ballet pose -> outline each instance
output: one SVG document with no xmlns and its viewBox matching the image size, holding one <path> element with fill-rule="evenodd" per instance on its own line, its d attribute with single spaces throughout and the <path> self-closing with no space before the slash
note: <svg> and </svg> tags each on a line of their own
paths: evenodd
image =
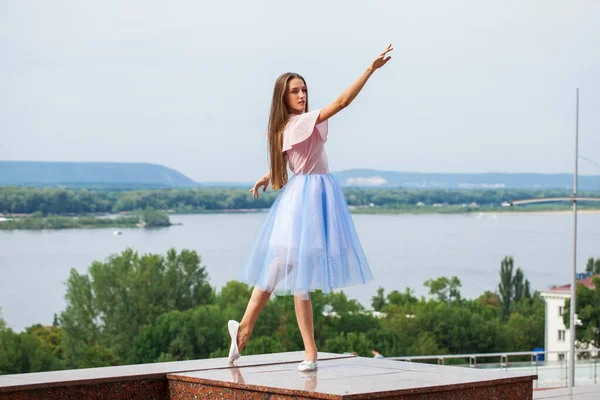
<svg viewBox="0 0 600 400">
<path fill-rule="evenodd" d="M 229 362 L 234 363 L 249 340 L 258 317 L 271 295 L 294 294 L 295 310 L 305 349 L 305 360 L 297 367 L 301 371 L 313 371 L 317 369 L 317 348 L 315 343 L 312 307 L 310 293 L 319 289 L 325 292 L 352 285 L 363 284 L 372 279 L 372 274 L 358 237 L 342 190 L 329 171 L 325 148 L 328 135 L 328 120 L 349 105 L 355 98 L 375 71 L 385 65 L 392 58 L 387 54 L 393 50 L 391 44 L 377 56 L 355 82 L 350 85 L 335 101 L 319 110 L 308 111 L 308 91 L 305 79 L 296 73 L 284 73 L 275 82 L 268 126 L 268 136 L 270 171 L 257 180 L 251 192 L 258 199 L 260 188 L 265 191 L 270 182 L 273 189 L 283 189 L 272 206 L 251 251 L 237 279 L 255 287 L 241 322 L 229 320 L 228 329 L 231 339 Z M 288 182 L 288 167 L 293 174 Z"/>
</svg>

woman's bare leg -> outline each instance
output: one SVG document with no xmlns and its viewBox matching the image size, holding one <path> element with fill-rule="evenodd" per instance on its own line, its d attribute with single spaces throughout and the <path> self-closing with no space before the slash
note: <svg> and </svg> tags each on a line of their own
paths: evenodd
<svg viewBox="0 0 600 400">
<path fill-rule="evenodd" d="M 244 315 L 240 324 L 237 341 L 240 353 L 246 345 L 251 335 L 258 317 L 260 313 L 266 304 L 270 297 L 271 293 L 260 289 L 258 287 L 254 287 L 251 297 L 249 301 Z"/>
<path fill-rule="evenodd" d="M 294 296 L 294 302 L 298 325 L 301 333 L 305 349 L 305 360 L 313 361 L 313 362 L 317 360 L 317 349 L 314 337 L 314 328 L 312 304 L 309 294 L 308 300 L 298 296 Z"/>
<path fill-rule="evenodd" d="M 237 340 L 239 353 L 243 350 L 252 334 L 255 324 L 260 313 L 268 301 L 272 292 L 279 282 L 287 276 L 293 268 L 293 264 L 284 262 L 285 257 L 279 257 L 274 260 L 270 267 L 266 281 L 266 288 L 271 291 L 262 290 L 255 286 L 239 328 Z"/>
</svg>

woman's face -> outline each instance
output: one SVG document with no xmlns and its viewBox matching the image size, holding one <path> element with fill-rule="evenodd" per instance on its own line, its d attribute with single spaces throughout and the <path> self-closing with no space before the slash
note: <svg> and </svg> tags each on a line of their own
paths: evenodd
<svg viewBox="0 0 600 400">
<path fill-rule="evenodd" d="M 296 114 L 300 114 L 304 112 L 306 108 L 307 96 L 307 88 L 303 80 L 298 78 L 293 78 L 288 82 L 288 86 L 286 91 L 285 98 L 286 105 L 289 113 Z"/>
</svg>

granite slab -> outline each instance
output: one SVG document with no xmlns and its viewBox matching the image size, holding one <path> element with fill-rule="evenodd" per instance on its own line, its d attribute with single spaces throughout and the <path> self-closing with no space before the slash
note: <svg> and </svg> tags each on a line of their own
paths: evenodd
<svg viewBox="0 0 600 400">
<path fill-rule="evenodd" d="M 86 385 L 113 382 L 119 382 L 139 380 L 151 380 L 156 379 L 165 380 L 168 373 L 192 371 L 227 369 L 229 365 L 226 358 L 207 359 L 159 363 L 130 365 L 124 366 L 93 368 L 22 374 L 6 375 L 0 376 L 0 393 L 43 388 L 60 387 L 75 385 Z M 284 363 L 300 363 L 304 358 L 304 351 L 297 352 L 275 353 L 243 357 L 238 362 L 239 366 L 274 365 Z M 330 353 L 319 353 L 319 358 L 324 360 L 341 358 L 354 356 Z"/>
<path fill-rule="evenodd" d="M 319 360 L 319 367 L 317 371 L 307 373 L 297 372 L 297 363 L 255 366 L 241 365 L 231 368 L 168 374 L 170 398 L 212 399 L 236 399 L 243 395 L 250 399 L 271 399 L 273 395 L 283 399 L 323 399 L 350 400 L 382 398 L 425 399 L 532 399 L 534 375 L 515 375 L 507 372 L 491 371 L 460 367 L 443 366 L 406 362 L 355 357 L 337 359 Z"/>
</svg>

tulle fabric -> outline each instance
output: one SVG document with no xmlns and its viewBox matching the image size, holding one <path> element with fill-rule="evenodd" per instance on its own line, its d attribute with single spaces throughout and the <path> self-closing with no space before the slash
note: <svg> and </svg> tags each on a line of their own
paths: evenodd
<svg viewBox="0 0 600 400">
<path fill-rule="evenodd" d="M 319 289 L 327 293 L 337 288 L 366 283 L 373 278 L 362 248 L 345 199 L 341 188 L 330 174 L 293 175 L 272 206 L 248 257 L 237 279 L 277 295 L 290 294 L 306 297 L 308 293 Z"/>
</svg>

